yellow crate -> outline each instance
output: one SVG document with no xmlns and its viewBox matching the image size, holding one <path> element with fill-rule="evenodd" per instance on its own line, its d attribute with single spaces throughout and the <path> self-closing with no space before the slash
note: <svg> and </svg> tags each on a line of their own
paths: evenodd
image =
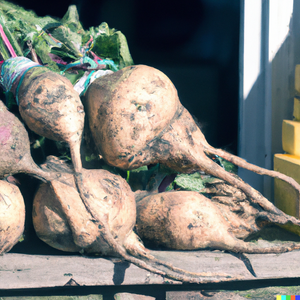
<svg viewBox="0 0 300 300">
<path fill-rule="evenodd" d="M 295 155 L 300 157 L 300 122 L 296 121 L 287 120 L 283 120 L 282 127 L 282 144 L 283 150 L 289 154 Z"/>
<path fill-rule="evenodd" d="M 293 114 L 294 120 L 299 121 L 300 121 L 300 99 L 296 98 L 294 98 L 294 105 Z"/>
<path fill-rule="evenodd" d="M 275 205 L 280 209 L 286 213 L 295 217 L 299 218 L 300 214 L 299 213 L 299 195 L 297 191 L 287 183 L 279 179 L 275 178 L 274 183 L 274 197 Z M 278 171 L 295 179 L 300 184 L 300 157 L 294 155 L 286 154 L 274 154 L 274 170 Z"/>
<path fill-rule="evenodd" d="M 299 96 L 300 96 L 300 64 L 297 64 L 295 68 L 295 94 Z"/>
</svg>

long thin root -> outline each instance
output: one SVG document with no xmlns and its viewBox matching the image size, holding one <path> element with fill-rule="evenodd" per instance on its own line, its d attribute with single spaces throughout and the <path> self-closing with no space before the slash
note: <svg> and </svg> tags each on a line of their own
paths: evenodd
<svg viewBox="0 0 300 300">
<path fill-rule="evenodd" d="M 300 249 L 300 243 L 291 243 L 293 242 L 286 243 L 279 245 L 261 246 L 251 242 L 238 241 L 234 247 L 229 247 L 229 251 L 237 253 L 259 254 L 278 254 L 292 251 Z"/>
<path fill-rule="evenodd" d="M 252 202 L 257 204 L 261 206 L 265 210 L 272 213 L 278 215 L 283 212 L 276 207 L 266 198 L 260 193 L 248 184 L 237 178 L 232 174 L 228 172 L 216 163 L 207 157 L 205 157 L 205 163 L 202 163 L 201 168 L 206 174 L 209 174 L 219 178 L 240 189 L 249 197 Z"/>
<path fill-rule="evenodd" d="M 243 168 L 254 172 L 261 175 L 265 175 L 276 178 L 280 179 L 290 184 L 300 194 L 300 185 L 297 181 L 290 177 L 277 171 L 271 170 L 266 169 L 250 163 L 239 157 L 231 154 L 227 152 L 220 149 L 216 149 L 211 146 L 208 144 L 201 143 L 205 152 L 208 153 L 212 154 L 217 155 L 230 162 L 238 166 Z"/>
</svg>

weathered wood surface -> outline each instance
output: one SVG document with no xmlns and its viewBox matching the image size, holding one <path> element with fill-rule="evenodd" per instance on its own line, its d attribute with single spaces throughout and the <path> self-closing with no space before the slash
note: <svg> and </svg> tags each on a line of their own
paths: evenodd
<svg viewBox="0 0 300 300">
<path fill-rule="evenodd" d="M 52 287 L 61 287 L 70 285 L 89 286 L 128 285 L 159 284 L 170 283 L 170 280 L 164 278 L 124 262 L 116 261 L 114 262 L 108 259 L 100 258 L 92 258 L 80 256 L 36 255 L 27 255 L 23 254 L 7 253 L 0 257 L 0 289 L 20 289 Z M 252 254 L 247 256 L 257 276 L 253 276 L 246 267 L 243 261 L 228 253 L 224 253 L 219 251 L 205 251 L 183 252 L 170 251 L 166 252 L 160 251 L 155 251 L 155 256 L 164 260 L 171 262 L 176 266 L 195 272 L 203 272 L 226 273 L 233 276 L 238 276 L 238 280 L 276 279 L 283 278 L 300 278 L 300 270 L 299 266 L 300 256 L 300 251 L 296 251 L 280 254 Z M 178 282 L 171 282 L 174 284 L 181 284 Z M 217 279 L 211 276 L 212 280 Z"/>
</svg>

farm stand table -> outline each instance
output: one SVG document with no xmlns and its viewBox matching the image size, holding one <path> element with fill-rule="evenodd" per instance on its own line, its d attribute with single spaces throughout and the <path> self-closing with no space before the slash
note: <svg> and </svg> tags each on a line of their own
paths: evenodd
<svg viewBox="0 0 300 300">
<path fill-rule="evenodd" d="M 113 298 L 116 293 L 132 293 L 150 296 L 159 299 L 165 299 L 167 291 L 169 300 L 178 298 L 180 293 L 174 298 L 172 298 L 172 291 L 212 291 L 225 290 L 229 291 L 242 290 L 260 287 L 290 285 L 300 285 L 300 270 L 299 266 L 300 250 L 281 254 L 252 254 L 240 256 L 219 251 L 188 251 L 184 252 L 172 251 L 153 251 L 157 257 L 172 263 L 176 266 L 195 272 L 227 273 L 238 278 L 230 282 L 214 282 L 218 277 L 210 277 L 210 282 L 205 284 L 185 284 L 167 279 L 144 270 L 126 262 L 96 257 L 85 257 L 77 255 L 33 255 L 13 253 L 8 253 L 0 256 L 0 297 L 10 296 L 55 295 L 79 295 L 102 294 L 104 300 Z M 129 295 L 127 299 L 134 299 Z M 234 299 L 244 299 L 242 298 L 230 298 Z M 86 299 L 96 299 L 95 297 Z"/>
</svg>

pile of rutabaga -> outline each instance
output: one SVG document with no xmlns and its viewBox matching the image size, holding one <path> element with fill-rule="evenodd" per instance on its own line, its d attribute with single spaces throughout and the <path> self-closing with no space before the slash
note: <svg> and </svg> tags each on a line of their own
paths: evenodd
<svg viewBox="0 0 300 300">
<path fill-rule="evenodd" d="M 261 194 L 236 176 L 236 165 L 261 174 L 279 178 L 291 184 L 299 195 L 300 185 L 288 176 L 252 165 L 238 157 L 209 145 L 188 111 L 181 104 L 175 87 L 168 77 L 160 71 L 149 66 L 133 64 L 124 35 L 103 23 L 98 27 L 84 30 L 80 24 L 76 6 L 71 6 L 65 16 L 59 21 L 50 17 L 39 18 L 34 13 L 4 1 L 0 1 L 0 41 L 2 98 L 0 102 L 0 202 L 0 254 L 9 251 L 19 240 L 24 229 L 25 215 L 24 200 L 17 185 L 19 173 L 24 173 L 40 179 L 39 184 L 28 188 L 35 188 L 32 210 L 33 223 L 37 237 L 58 250 L 120 257 L 143 268 L 169 278 L 186 282 L 202 282 L 211 281 L 203 274 L 183 270 L 155 258 L 142 242 L 146 242 L 149 247 L 184 250 L 213 249 L 252 253 L 279 253 L 300 248 L 300 243 L 293 242 L 272 244 L 263 247 L 245 240 L 266 226 L 275 225 L 285 226 L 299 235 L 300 221 L 282 212 Z M 235 279 L 229 274 L 209 274 L 215 281 Z"/>
</svg>

